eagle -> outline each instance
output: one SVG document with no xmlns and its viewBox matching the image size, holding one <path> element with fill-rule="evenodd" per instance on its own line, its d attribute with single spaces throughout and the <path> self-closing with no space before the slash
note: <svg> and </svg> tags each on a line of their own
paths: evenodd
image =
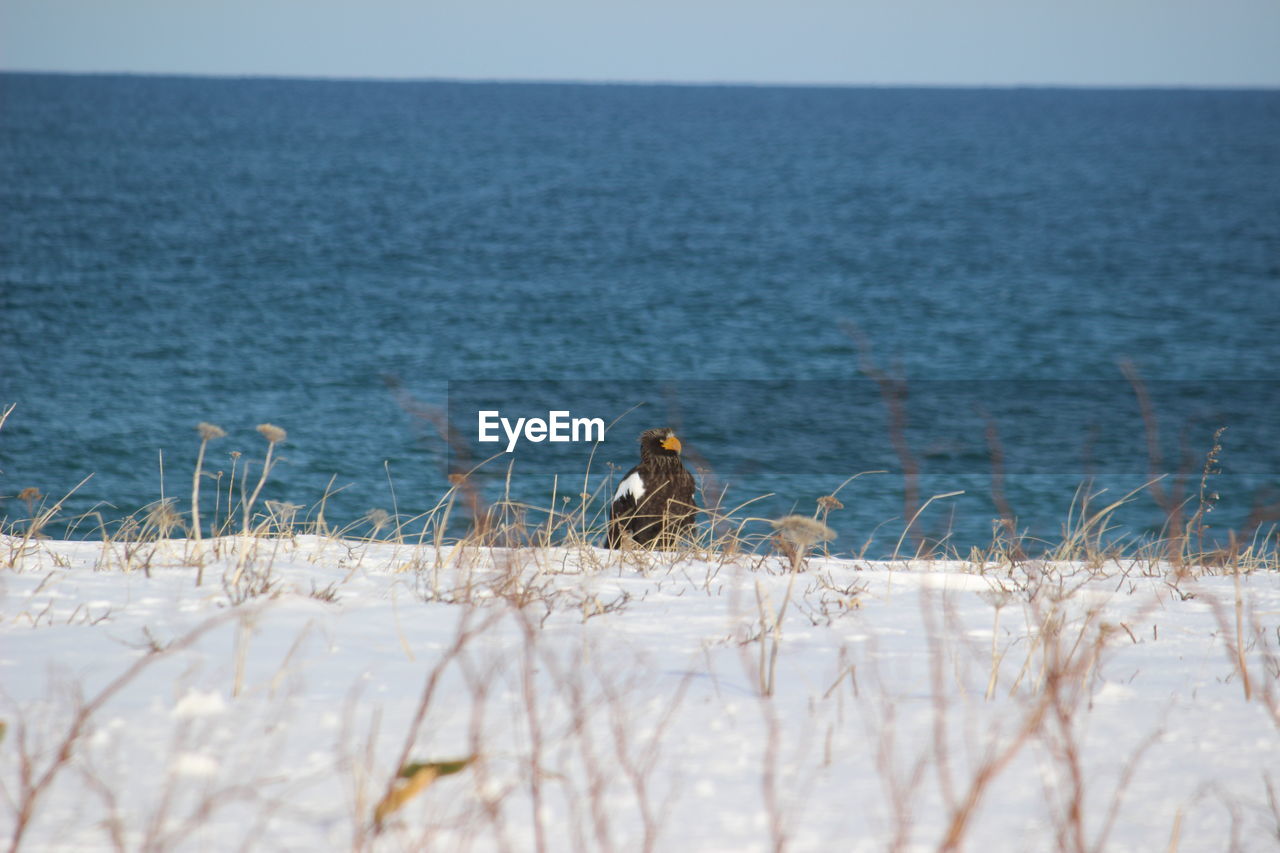
<svg viewBox="0 0 1280 853">
<path fill-rule="evenodd" d="M 621 548 L 627 539 L 643 546 L 670 548 L 692 537 L 696 508 L 694 498 L 695 480 L 680 460 L 681 443 L 672 430 L 664 428 L 646 430 L 639 437 L 641 461 L 624 476 L 615 492 L 611 506 L 607 537 L 609 548 Z"/>
</svg>

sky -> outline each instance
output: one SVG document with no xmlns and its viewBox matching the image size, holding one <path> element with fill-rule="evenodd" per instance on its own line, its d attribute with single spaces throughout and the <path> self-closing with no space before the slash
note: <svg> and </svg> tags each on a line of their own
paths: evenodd
<svg viewBox="0 0 1280 853">
<path fill-rule="evenodd" d="M 324 77 L 924 85 L 1241 86 L 1280 87 L 1280 0 L 736 0 L 243 0 L 0 0 L 0 70 Z"/>
</svg>

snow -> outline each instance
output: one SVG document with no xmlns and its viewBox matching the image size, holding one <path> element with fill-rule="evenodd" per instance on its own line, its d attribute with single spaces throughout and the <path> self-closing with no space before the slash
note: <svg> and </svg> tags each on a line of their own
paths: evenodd
<svg viewBox="0 0 1280 853">
<path fill-rule="evenodd" d="M 959 562 L 814 559 L 793 578 L 778 557 L 621 553 L 589 548 L 484 549 L 303 538 L 152 543 L 129 551 L 113 543 L 0 540 L 0 555 L 18 564 L 0 572 L 1 838 L 14 836 L 26 786 L 54 768 L 23 830 L 23 850 L 173 849 L 750 850 L 936 850 L 1053 850 L 1098 844 L 1115 850 L 1274 850 L 1280 841 L 1280 576 L 1273 572 L 1181 577 L 1167 565 L 1071 563 L 976 566 Z M 470 765 L 431 784 L 376 826 L 372 816 L 403 763 L 467 759 Z M 761 695 L 776 647 L 773 696 Z M 1235 651 L 1242 636 L 1249 698 Z"/>
<path fill-rule="evenodd" d="M 188 690 L 186 694 L 173 708 L 172 715 L 175 719 L 186 719 L 223 713 L 227 710 L 227 705 L 220 692 L 214 691 L 204 692 L 194 688 Z"/>
</svg>

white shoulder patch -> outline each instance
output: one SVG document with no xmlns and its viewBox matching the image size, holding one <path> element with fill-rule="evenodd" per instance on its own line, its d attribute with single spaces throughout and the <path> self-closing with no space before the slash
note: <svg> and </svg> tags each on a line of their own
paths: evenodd
<svg viewBox="0 0 1280 853">
<path fill-rule="evenodd" d="M 621 481 L 615 494 L 613 500 L 616 501 L 628 493 L 638 504 L 645 493 L 645 488 L 638 471 L 633 473 Z"/>
</svg>

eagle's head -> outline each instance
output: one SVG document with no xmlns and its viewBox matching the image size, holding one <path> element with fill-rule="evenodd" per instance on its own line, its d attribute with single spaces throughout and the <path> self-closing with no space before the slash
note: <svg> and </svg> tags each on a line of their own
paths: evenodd
<svg viewBox="0 0 1280 853">
<path fill-rule="evenodd" d="M 678 456 L 682 448 L 681 442 L 670 428 L 655 428 L 643 432 L 639 438 L 642 458 L 661 458 L 666 457 L 673 458 Z"/>
</svg>

